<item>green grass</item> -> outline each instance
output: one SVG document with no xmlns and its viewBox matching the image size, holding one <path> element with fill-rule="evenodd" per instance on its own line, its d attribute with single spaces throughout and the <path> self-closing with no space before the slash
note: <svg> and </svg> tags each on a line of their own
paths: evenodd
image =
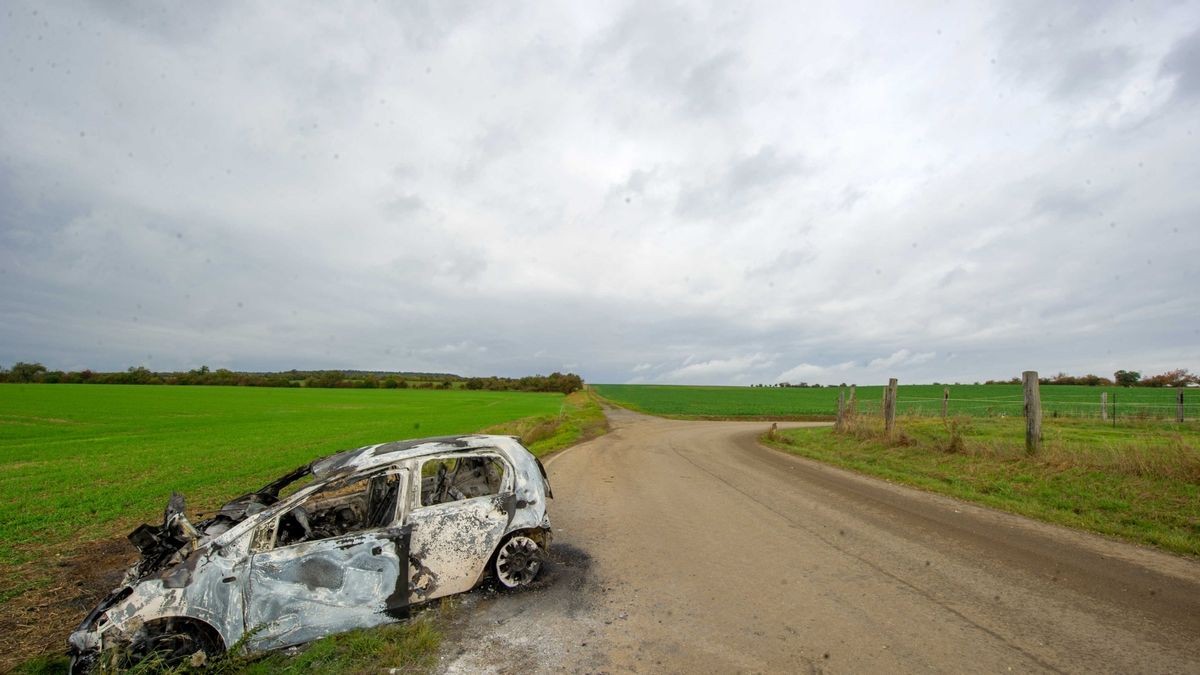
<svg viewBox="0 0 1200 675">
<path fill-rule="evenodd" d="M 683 386 L 659 385 L 606 385 L 592 385 L 600 395 L 620 405 L 649 414 L 687 418 L 755 417 L 804 418 L 832 417 L 836 411 L 838 387 L 806 388 Z M 1100 393 L 1107 390 L 1111 404 L 1115 396 L 1118 420 L 1151 417 L 1175 417 L 1175 390 L 1165 389 L 1043 385 L 1040 389 L 1045 416 L 1099 416 Z M 997 385 L 900 385 L 897 396 L 897 413 L 940 415 L 944 386 L 951 390 L 950 415 L 991 416 L 1021 416 L 1023 408 L 1022 385 Z M 866 412 L 879 410 L 884 386 L 859 386 L 856 393 L 859 410 Z M 1200 418 L 1200 390 L 1192 389 L 1185 393 L 1185 415 L 1190 419 Z"/>
<path fill-rule="evenodd" d="M 285 389 L 240 387 L 0 384 L 0 604 L 0 626 L 27 621 L 25 610 L 54 599 L 49 589 L 73 585 L 64 565 L 94 549 L 92 542 L 112 541 L 140 522 L 158 520 L 172 490 L 187 495 L 190 511 L 209 510 L 310 460 L 336 451 L 389 440 L 501 429 L 531 432 L 532 449 L 541 455 L 603 431 L 603 416 L 592 396 L 535 393 L 410 389 Z M 419 620 L 368 631 L 355 631 L 314 642 L 298 655 L 224 661 L 218 672 L 344 672 L 427 671 L 432 665 L 440 634 L 427 613 Z M 15 653 L 0 656 L 0 670 L 15 664 L 20 672 L 62 672 L 66 661 L 58 653 L 65 624 L 37 631 L 41 641 L 22 641 Z M 49 606 L 56 617 L 77 612 L 60 604 Z"/>
<path fill-rule="evenodd" d="M 324 638 L 305 646 L 301 652 L 293 656 L 278 652 L 248 660 L 234 659 L 229 667 L 217 669 L 225 672 L 258 675 L 322 674 L 337 675 L 344 673 L 387 673 L 391 668 L 401 673 L 426 672 L 433 667 L 441 640 L 441 633 L 435 619 L 423 615 L 410 621 L 371 629 L 356 630 Z"/>
<path fill-rule="evenodd" d="M 1132 423 L 1114 428 L 1083 419 L 1048 420 L 1044 426 L 1044 446 L 1035 457 L 1025 454 L 1023 419 L 961 417 L 947 421 L 920 417 L 900 419 L 893 440 L 884 439 L 879 421 L 861 418 L 849 433 L 839 434 L 828 428 L 785 430 L 766 442 L 780 449 L 846 468 L 1050 522 L 1112 535 L 1190 555 L 1200 555 L 1200 427 L 1192 423 L 1168 426 L 1160 422 Z"/>
<path fill-rule="evenodd" d="M 379 673 L 392 671 L 403 673 L 423 673 L 432 670 L 442 638 L 441 617 L 435 612 L 428 612 L 408 621 L 370 629 L 360 629 L 334 635 L 311 642 L 294 654 L 279 651 L 247 655 L 231 653 L 220 656 L 202 668 L 194 668 L 186 664 L 169 668 L 151 659 L 135 665 L 129 672 L 147 675 L 184 675 L 190 673 L 200 673 L 252 675 L 339 675 L 345 673 Z M 65 675 L 69 670 L 69 658 L 60 654 L 38 656 L 18 664 L 12 672 L 18 675 Z"/>
<path fill-rule="evenodd" d="M 11 672 L 15 675 L 66 675 L 69 671 L 69 658 L 62 654 L 46 654 L 29 659 L 16 665 Z"/>
<path fill-rule="evenodd" d="M 340 450 L 388 440 L 476 431 L 505 421 L 559 412 L 565 397 L 558 394 L 468 391 L 315 389 L 274 389 L 270 388 L 0 384 L 0 568 L 26 560 L 39 549 L 68 541 L 108 538 L 133 523 L 157 518 L 172 490 L 181 492 L 189 499 L 189 510 L 209 509 L 314 458 Z M 1 592 L 12 590 L 7 574 Z"/>
</svg>

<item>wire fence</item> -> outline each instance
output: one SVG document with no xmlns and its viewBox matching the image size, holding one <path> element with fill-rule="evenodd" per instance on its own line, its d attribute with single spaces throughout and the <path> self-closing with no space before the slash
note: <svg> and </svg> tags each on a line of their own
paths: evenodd
<svg viewBox="0 0 1200 675">
<path fill-rule="evenodd" d="M 1041 405 L 1044 418 L 1091 418 L 1110 422 L 1120 419 L 1177 421 L 1181 407 L 1174 401 L 1123 400 L 1119 392 L 1109 394 L 1105 403 L 1098 394 L 1093 397 L 1067 396 L 1055 396 L 1042 388 Z M 906 397 L 900 388 L 896 402 L 896 414 L 912 416 L 943 416 L 1023 417 L 1025 403 L 1022 395 L 981 397 L 953 397 L 946 399 L 939 397 Z M 1184 420 L 1193 421 L 1200 419 L 1200 391 L 1186 391 L 1182 410 Z M 860 414 L 882 414 L 882 401 L 858 398 L 854 404 Z"/>
</svg>

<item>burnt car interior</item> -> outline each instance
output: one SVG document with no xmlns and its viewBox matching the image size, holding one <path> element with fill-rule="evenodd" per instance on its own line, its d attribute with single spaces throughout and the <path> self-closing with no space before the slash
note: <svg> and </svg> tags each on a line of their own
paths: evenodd
<svg viewBox="0 0 1200 675">
<path fill-rule="evenodd" d="M 313 541 L 343 536 L 366 530 L 384 527 L 394 522 L 402 475 L 395 471 L 356 479 L 347 483 L 335 484 L 310 496 L 280 518 L 275 546 L 280 547 L 307 541 Z"/>
<path fill-rule="evenodd" d="M 499 458 L 491 456 L 470 456 L 453 458 L 434 458 L 427 461 L 422 465 L 421 493 L 421 506 L 428 506 L 488 495 L 498 494 L 503 485 L 505 474 L 505 465 Z"/>
</svg>

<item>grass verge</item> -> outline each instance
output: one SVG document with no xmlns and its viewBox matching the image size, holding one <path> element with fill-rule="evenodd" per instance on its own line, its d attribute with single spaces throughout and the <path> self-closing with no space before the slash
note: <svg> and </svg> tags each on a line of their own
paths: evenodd
<svg viewBox="0 0 1200 675">
<path fill-rule="evenodd" d="M 432 670 L 442 638 L 442 627 L 449 602 L 435 609 L 428 610 L 408 621 L 372 629 L 360 629 L 316 640 L 295 651 L 278 651 L 252 655 L 241 654 L 235 650 L 198 668 L 186 664 L 169 668 L 152 660 L 144 661 L 126 672 L 135 675 L 183 675 L 194 673 L 253 675 L 337 675 L 345 673 L 424 673 Z M 43 655 L 20 664 L 11 672 L 22 675 L 62 675 L 69 671 L 69 660 L 63 655 Z"/>
<path fill-rule="evenodd" d="M 356 630 L 324 638 L 310 643 L 293 656 L 283 652 L 273 652 L 261 657 L 249 659 L 231 658 L 229 669 L 219 672 L 242 673 L 247 675 L 298 674 L 382 673 L 393 669 L 399 673 L 422 673 L 430 671 L 435 663 L 442 636 L 441 626 L 443 619 L 441 610 L 426 612 L 406 622 L 365 630 Z"/>
<path fill-rule="evenodd" d="M 573 392 L 565 398 L 558 414 L 529 417 L 488 427 L 484 433 L 518 436 L 523 444 L 536 456 L 540 457 L 601 435 L 607 432 L 608 424 L 597 396 L 589 390 Z"/>
<path fill-rule="evenodd" d="M 1023 419 L 957 417 L 948 419 L 901 418 L 892 437 L 887 439 L 879 420 L 858 418 L 841 434 L 830 428 L 783 430 L 763 436 L 763 442 L 779 449 L 849 469 L 1045 521 L 1110 535 L 1188 555 L 1200 555 L 1200 428 L 1194 424 L 1176 425 L 1149 422 L 1113 428 L 1091 420 L 1059 419 L 1045 421 L 1043 450 L 1035 455 L 1025 454 Z"/>
</svg>

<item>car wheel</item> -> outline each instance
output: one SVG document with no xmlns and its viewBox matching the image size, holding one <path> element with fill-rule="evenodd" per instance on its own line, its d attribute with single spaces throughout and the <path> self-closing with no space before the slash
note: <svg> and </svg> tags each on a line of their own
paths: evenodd
<svg viewBox="0 0 1200 675">
<path fill-rule="evenodd" d="M 144 638 L 125 655 L 131 666 L 146 659 L 168 670 L 187 665 L 199 667 L 222 652 L 217 638 L 188 621 L 168 620 L 149 625 L 144 630 Z"/>
<path fill-rule="evenodd" d="M 501 584 L 510 589 L 525 586 L 532 582 L 541 569 L 544 559 L 544 553 L 540 546 L 531 538 L 523 535 L 515 535 L 506 540 L 499 549 L 495 558 L 495 574 Z"/>
</svg>

